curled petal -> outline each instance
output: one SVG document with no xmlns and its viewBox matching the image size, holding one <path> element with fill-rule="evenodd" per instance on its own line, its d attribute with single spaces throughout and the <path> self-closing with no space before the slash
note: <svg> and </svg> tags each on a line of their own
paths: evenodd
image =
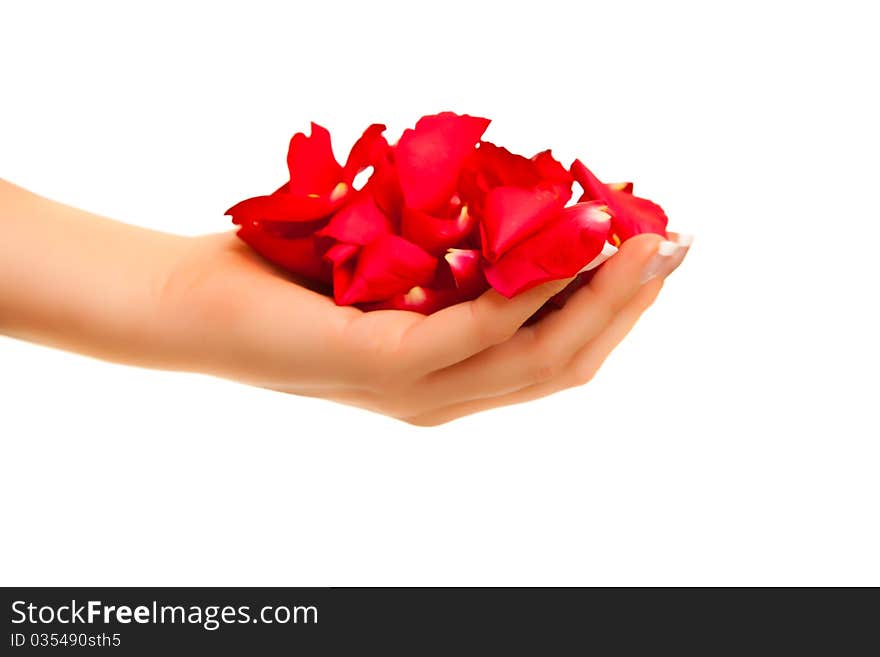
<svg viewBox="0 0 880 657">
<path fill-rule="evenodd" d="M 330 134 L 326 129 L 312 122 L 310 136 L 297 132 L 291 139 L 287 159 L 290 176 L 290 192 L 295 195 L 315 195 L 322 196 L 331 193 L 334 188 L 342 179 L 342 168 L 335 159 L 332 150 Z"/>
<path fill-rule="evenodd" d="M 531 158 L 542 181 L 557 184 L 570 185 L 573 180 L 573 176 L 552 154 L 552 150 L 546 150 L 537 154 Z"/>
<path fill-rule="evenodd" d="M 292 273 L 325 283 L 331 282 L 329 269 L 317 251 L 313 236 L 294 238 L 285 238 L 272 235 L 262 230 L 259 226 L 252 224 L 244 224 L 238 231 L 237 236 L 268 261 Z"/>
<path fill-rule="evenodd" d="M 486 195 L 495 187 L 514 187 L 524 189 L 534 189 L 539 188 L 552 191 L 559 199 L 559 207 L 564 206 L 571 197 L 572 175 L 553 156 L 550 150 L 544 151 L 529 159 L 491 143 L 483 141 L 466 163 L 460 182 L 461 193 L 464 199 L 476 208 L 477 213 L 483 213 Z"/>
<path fill-rule="evenodd" d="M 374 171 L 364 189 L 373 195 L 377 205 L 385 214 L 393 219 L 399 219 L 403 203 L 403 197 L 393 160 L 390 155 L 379 160 L 374 166 Z"/>
<path fill-rule="evenodd" d="M 444 112 L 439 114 L 421 118 L 413 129 L 405 130 L 395 150 L 395 161 L 403 196 L 407 206 L 414 209 L 431 211 L 443 206 L 455 191 L 462 166 L 490 123 L 489 119 Z"/>
<path fill-rule="evenodd" d="M 475 249 L 461 249 L 449 248 L 444 257 L 452 276 L 456 288 L 462 291 L 464 295 L 470 298 L 474 298 L 489 288 L 482 269 L 482 255 L 480 251 Z"/>
<path fill-rule="evenodd" d="M 355 200 L 344 206 L 333 215 L 328 224 L 316 233 L 320 237 L 328 237 L 340 242 L 351 244 L 362 245 L 369 243 L 381 235 L 393 232 L 393 227 L 391 221 L 379 208 L 376 204 L 373 195 L 368 193 L 360 193 Z"/>
<path fill-rule="evenodd" d="M 498 146 L 490 142 L 482 141 L 469 161 L 469 168 L 473 167 L 477 169 L 489 187 L 502 186 L 533 187 L 541 183 L 541 172 L 534 159 L 530 159 L 514 153 L 503 147 Z"/>
<path fill-rule="evenodd" d="M 390 148 L 382 133 L 386 130 L 386 126 L 382 124 L 372 124 L 367 128 L 359 139 L 353 145 L 343 169 L 342 180 L 350 185 L 358 173 L 370 166 L 374 166 L 385 154 Z"/>
<path fill-rule="evenodd" d="M 586 202 L 565 208 L 540 231 L 519 243 L 495 262 L 487 264 L 484 270 L 490 285 L 504 296 L 511 297 L 540 283 L 574 276 L 601 252 L 609 234 L 610 218 L 604 205 L 598 202 Z"/>
<path fill-rule="evenodd" d="M 339 291 L 347 289 L 350 285 L 354 270 L 357 255 L 361 248 L 356 245 L 348 244 L 335 244 L 328 249 L 324 254 L 324 259 L 332 265 L 332 279 L 335 299 L 339 297 Z"/>
<path fill-rule="evenodd" d="M 572 193 L 572 187 L 573 177 L 570 171 L 565 168 L 559 161 L 554 158 L 550 150 L 545 150 L 535 155 L 532 159 L 540 176 L 542 185 L 552 187 L 560 197 L 563 205 L 570 200 Z"/>
<path fill-rule="evenodd" d="M 323 258 L 335 266 L 346 264 L 356 256 L 360 249 L 357 245 L 351 244 L 343 244 L 339 243 L 332 246 L 324 253 Z"/>
<path fill-rule="evenodd" d="M 553 191 L 546 189 L 524 189 L 516 187 L 498 187 L 491 190 L 486 197 L 481 224 L 483 253 L 489 262 L 494 261 L 519 242 L 538 231 L 559 212 L 565 203 Z"/>
<path fill-rule="evenodd" d="M 344 289 L 335 291 L 337 304 L 344 305 L 383 300 L 407 292 L 411 287 L 429 284 L 434 277 L 437 264 L 436 259 L 416 245 L 396 235 L 386 234 L 379 237 L 363 247 L 359 256 L 349 285 Z"/>
<path fill-rule="evenodd" d="M 242 225 L 262 221 L 291 222 L 308 222 L 317 220 L 330 214 L 338 202 L 327 197 L 319 197 L 299 196 L 283 190 L 270 195 L 253 197 L 242 201 L 228 209 L 225 214 L 233 216 L 233 223 Z"/>
<path fill-rule="evenodd" d="M 612 216 L 611 238 L 615 245 L 637 234 L 644 233 L 655 233 L 666 236 L 667 217 L 661 207 L 649 200 L 634 196 L 625 186 L 621 189 L 603 183 L 578 159 L 572 164 L 572 173 L 584 190 L 581 201 L 596 200 L 607 205 Z"/>
<path fill-rule="evenodd" d="M 401 223 L 402 236 L 434 255 L 440 255 L 450 247 L 460 244 L 470 233 L 476 225 L 476 220 L 469 212 L 466 205 L 460 207 L 456 216 L 452 218 L 439 218 L 422 211 L 408 208 L 403 208 Z"/>
</svg>

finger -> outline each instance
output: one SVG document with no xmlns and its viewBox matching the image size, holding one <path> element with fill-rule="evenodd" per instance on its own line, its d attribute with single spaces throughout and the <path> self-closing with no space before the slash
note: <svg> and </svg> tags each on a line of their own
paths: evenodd
<svg viewBox="0 0 880 657">
<path fill-rule="evenodd" d="M 600 269 L 588 285 L 577 291 L 560 310 L 547 316 L 537 324 L 519 332 L 509 340 L 447 368 L 429 374 L 413 388 L 412 395 L 446 404 L 500 395 L 555 378 L 569 363 L 577 351 L 601 332 L 633 297 L 641 286 L 641 276 L 646 265 L 657 252 L 661 237 L 656 235 L 641 235 L 626 242 L 617 254 Z"/>
<path fill-rule="evenodd" d="M 593 341 L 582 347 L 560 375 L 551 380 L 527 386 L 518 390 L 494 397 L 472 400 L 451 405 L 405 419 L 408 422 L 422 426 L 435 426 L 468 415 L 499 407 L 523 403 L 550 395 L 568 388 L 588 383 L 608 356 L 630 331 L 641 316 L 659 294 L 663 281 L 659 278 L 647 283 L 626 306 Z"/>
<path fill-rule="evenodd" d="M 357 388 L 343 390 L 320 388 L 305 389 L 299 386 L 295 389 L 277 388 L 284 392 L 325 398 L 381 413 L 387 413 L 404 418 L 415 424 L 438 424 L 456 417 L 503 405 L 513 404 L 547 395 L 587 379 L 593 374 L 586 369 L 591 367 L 596 369 L 619 341 L 623 339 L 641 314 L 654 301 L 663 282 L 656 280 L 648 283 L 600 335 L 589 345 L 581 350 L 564 371 L 571 380 L 565 381 L 562 376 L 549 383 L 557 385 L 535 385 L 511 388 L 506 394 L 482 399 L 469 399 L 468 402 L 484 402 L 478 405 L 471 403 L 436 404 L 434 398 L 424 395 L 424 390 L 418 392 L 409 399 L 395 399 L 390 409 L 388 399 Z M 427 404 L 431 405 L 432 410 L 415 415 L 399 409 L 411 409 Z M 531 328 L 521 330 L 512 340 L 489 351 L 505 349 Z M 513 394 L 520 392 L 527 393 L 523 395 Z"/>
<path fill-rule="evenodd" d="M 565 373 L 548 382 L 532 385 L 494 398 L 480 399 L 452 405 L 413 417 L 407 418 L 408 423 L 430 426 L 444 423 L 460 417 L 498 407 L 522 403 L 544 397 L 567 388 L 584 384 L 590 381 L 609 355 L 630 331 L 641 316 L 653 303 L 661 289 L 666 277 L 680 265 L 686 255 L 693 240 L 691 235 L 670 235 L 682 248 L 672 255 L 669 262 L 663 263 L 655 277 L 644 284 L 638 293 L 599 335 L 576 354 Z"/>
<path fill-rule="evenodd" d="M 410 326 L 400 339 L 400 355 L 414 374 L 421 375 L 450 366 L 493 346 L 511 338 L 523 323 L 531 317 L 545 302 L 564 288 L 573 279 L 563 279 L 542 284 L 508 300 L 492 289 L 474 300 L 455 305 L 439 311 Z"/>
<path fill-rule="evenodd" d="M 662 288 L 664 279 L 654 279 L 644 285 L 640 291 L 631 301 L 597 337 L 578 351 L 567 366 L 561 381 L 571 387 L 585 385 L 593 378 L 610 354 L 630 332 L 647 309 L 654 303 Z"/>
<path fill-rule="evenodd" d="M 685 235 L 670 234 L 670 238 L 676 241 L 681 247 L 670 258 L 665 271 L 643 285 L 643 288 L 623 312 L 591 343 L 579 351 L 568 368 L 568 372 L 572 385 L 582 385 L 590 381 L 610 354 L 627 335 L 644 312 L 652 305 L 660 291 L 667 276 L 677 269 L 688 253 L 693 237 Z"/>
</svg>

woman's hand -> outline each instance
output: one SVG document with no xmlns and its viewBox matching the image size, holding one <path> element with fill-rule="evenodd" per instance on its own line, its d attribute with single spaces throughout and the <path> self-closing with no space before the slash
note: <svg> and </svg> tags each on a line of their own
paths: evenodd
<svg viewBox="0 0 880 657">
<path fill-rule="evenodd" d="M 646 234 L 632 239 L 560 310 L 525 328 L 522 324 L 569 281 L 551 282 L 508 300 L 491 291 L 473 301 L 453 306 L 429 316 L 400 311 L 361 312 L 297 284 L 256 255 L 230 232 L 194 238 L 172 236 L 114 222 L 40 198 L 4 182 L 0 187 L 0 219 L 7 237 L 0 249 L 0 329 L 8 334 L 120 362 L 160 368 L 207 373 L 286 392 L 335 400 L 424 425 L 436 424 L 492 407 L 521 402 L 587 382 L 659 292 L 663 279 L 681 260 L 687 248 L 672 249 L 668 242 L 658 254 L 659 236 Z"/>
<path fill-rule="evenodd" d="M 436 424 L 488 408 L 525 401 L 588 382 L 604 360 L 658 294 L 664 276 L 681 261 L 683 249 L 668 256 L 657 255 L 659 236 L 646 234 L 631 240 L 559 311 L 530 326 L 521 325 L 568 281 L 551 282 L 509 300 L 491 291 L 473 301 L 454 306 L 428 316 L 402 311 L 376 311 L 365 313 L 351 307 L 339 307 L 329 298 L 292 282 L 260 258 L 230 232 L 193 239 L 192 249 L 172 274 L 166 289 L 165 312 L 175 317 L 175 332 L 190 336 L 183 351 L 184 367 L 291 393 L 326 398 L 389 415 L 417 424 Z M 654 266 L 658 275 L 643 285 L 646 268 Z"/>
</svg>

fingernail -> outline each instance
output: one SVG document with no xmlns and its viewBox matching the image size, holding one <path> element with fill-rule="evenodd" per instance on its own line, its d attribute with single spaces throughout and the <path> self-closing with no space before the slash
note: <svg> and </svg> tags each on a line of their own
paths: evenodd
<svg viewBox="0 0 880 657">
<path fill-rule="evenodd" d="M 687 254 L 689 249 L 693 242 L 694 238 L 694 234 L 680 233 L 676 241 L 679 247 L 680 247 L 678 251 L 673 257 L 674 263 L 671 270 L 667 274 L 677 269 L 684 259 Z"/>
<path fill-rule="evenodd" d="M 653 258 L 649 261 L 642 272 L 641 283 L 643 284 L 657 277 L 666 277 L 680 265 L 693 241 L 693 235 L 687 234 L 681 234 L 676 241 L 665 240 L 659 243 L 657 251 Z"/>
</svg>

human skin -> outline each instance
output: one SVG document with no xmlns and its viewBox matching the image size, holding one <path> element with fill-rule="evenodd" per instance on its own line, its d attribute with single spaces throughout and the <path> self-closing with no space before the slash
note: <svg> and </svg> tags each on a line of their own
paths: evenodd
<svg viewBox="0 0 880 657">
<path fill-rule="evenodd" d="M 0 333 L 110 361 L 152 368 L 205 373 L 294 394 L 328 399 L 392 416 L 417 425 L 435 425 L 494 407 L 527 401 L 587 382 L 657 296 L 667 275 L 679 265 L 687 250 L 656 235 L 642 234 L 631 239 L 558 311 L 527 327 L 522 324 L 571 279 L 546 283 L 508 300 L 493 291 L 428 316 L 400 310 L 364 312 L 352 307 L 339 307 L 329 298 L 298 283 L 256 255 L 230 232 L 193 237 L 171 235 L 122 223 L 54 202 L 0 179 Z"/>
</svg>

